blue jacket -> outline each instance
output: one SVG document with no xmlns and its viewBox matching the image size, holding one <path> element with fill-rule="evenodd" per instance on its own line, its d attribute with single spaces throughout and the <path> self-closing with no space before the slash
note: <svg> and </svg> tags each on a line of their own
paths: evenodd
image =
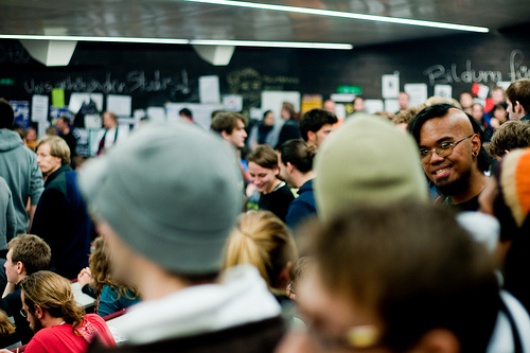
<svg viewBox="0 0 530 353">
<path fill-rule="evenodd" d="M 288 211 L 285 221 L 288 227 L 293 230 L 300 224 L 300 222 L 308 218 L 317 214 L 316 204 L 314 195 L 313 186 L 313 178 L 305 183 L 299 188 L 298 193 L 299 196 L 291 202 Z"/>
</svg>

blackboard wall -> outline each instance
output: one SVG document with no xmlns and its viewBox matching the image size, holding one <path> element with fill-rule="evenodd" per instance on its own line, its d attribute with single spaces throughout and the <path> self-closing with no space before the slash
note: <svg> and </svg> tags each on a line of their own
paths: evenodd
<svg viewBox="0 0 530 353">
<path fill-rule="evenodd" d="M 107 94 L 130 94 L 133 99 L 133 109 L 144 108 L 151 105 L 160 106 L 166 102 L 199 102 L 198 79 L 204 75 L 219 75 L 222 94 L 242 94 L 246 108 L 260 106 L 260 91 L 265 90 L 286 90 L 321 94 L 325 96 L 335 92 L 338 85 L 360 85 L 363 89 L 363 96 L 376 99 L 381 98 L 381 75 L 399 72 L 401 87 L 406 83 L 427 83 L 431 96 L 435 84 L 452 84 L 455 98 L 462 91 L 469 91 L 474 81 L 493 87 L 496 81 L 507 81 L 530 76 L 528 69 L 530 62 L 530 43 L 524 36 L 517 33 L 483 35 L 473 34 L 355 49 L 351 51 L 237 48 L 229 65 L 224 67 L 213 66 L 199 58 L 190 46 L 95 43 L 79 42 L 68 67 L 48 68 L 32 59 L 18 41 L 8 40 L 0 41 L 0 96 L 10 100 L 31 100 L 32 94 L 49 94 L 52 88 L 61 87 L 65 89 L 67 103 L 70 92 L 99 92 Z"/>
</svg>

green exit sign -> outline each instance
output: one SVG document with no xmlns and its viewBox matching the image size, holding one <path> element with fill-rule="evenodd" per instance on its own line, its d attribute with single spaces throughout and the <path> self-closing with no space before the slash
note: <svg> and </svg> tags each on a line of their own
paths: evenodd
<svg viewBox="0 0 530 353">
<path fill-rule="evenodd" d="M 343 93 L 359 95 L 362 94 L 362 90 L 361 86 L 353 85 L 341 85 L 337 87 L 337 93 Z"/>
<path fill-rule="evenodd" d="M 0 85 L 9 86 L 13 86 L 14 84 L 14 79 L 8 78 L 0 78 Z"/>
</svg>

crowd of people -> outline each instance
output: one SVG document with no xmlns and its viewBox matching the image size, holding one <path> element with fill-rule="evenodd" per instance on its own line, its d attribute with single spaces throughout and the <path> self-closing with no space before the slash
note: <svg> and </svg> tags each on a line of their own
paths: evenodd
<svg viewBox="0 0 530 353">
<path fill-rule="evenodd" d="M 242 114 L 222 110 L 213 113 L 210 132 L 193 122 L 193 112 L 183 108 L 179 123 L 148 123 L 121 137 L 114 113 L 106 112 L 95 156 L 80 167 L 71 164 L 75 146 L 67 117 L 57 122 L 58 135 L 28 140 L 14 129 L 14 114 L 7 101 L 0 100 L 0 245 L 4 270 L 0 276 L 0 344 L 8 350 L 21 345 L 25 352 L 292 352 L 526 352 L 530 349 L 530 80 L 519 80 L 504 90 L 496 86 L 486 104 L 478 103 L 470 93 L 462 94 L 459 101 L 435 97 L 413 108 L 406 92 L 399 93 L 399 112 L 366 114 L 362 96 L 352 102 L 353 113 L 343 121 L 336 118 L 332 100 L 299 116 L 291 102 L 282 103 L 281 120 L 266 110 L 261 121 L 250 125 Z M 73 296 L 72 281 L 95 299 L 94 313 L 86 313 Z M 119 330 L 120 341 L 117 345 L 108 314 L 125 311 Z"/>
</svg>

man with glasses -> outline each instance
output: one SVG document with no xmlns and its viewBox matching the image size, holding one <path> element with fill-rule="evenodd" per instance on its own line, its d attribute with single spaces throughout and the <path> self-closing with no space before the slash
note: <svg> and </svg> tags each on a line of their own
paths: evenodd
<svg viewBox="0 0 530 353">
<path fill-rule="evenodd" d="M 20 340 L 23 343 L 27 343 L 33 335 L 33 333 L 28 324 L 25 317 L 22 316 L 20 311 L 22 308 L 20 282 L 25 278 L 35 272 L 48 269 L 51 258 L 51 249 L 45 241 L 36 235 L 26 234 L 15 236 L 8 244 L 8 251 L 4 266 L 8 282 L 0 301 L 0 308 L 6 312 L 8 316 L 13 316 L 16 327 L 16 340 Z"/>
<path fill-rule="evenodd" d="M 474 120 L 459 109 L 449 104 L 437 104 L 423 109 L 409 125 L 409 130 L 418 144 L 423 169 L 427 177 L 441 195 L 436 202 L 451 205 L 462 211 L 474 211 L 479 209 L 478 196 L 487 184 L 487 177 L 484 173 L 490 168 L 490 158 L 482 146 L 482 137 L 480 127 Z"/>
</svg>

